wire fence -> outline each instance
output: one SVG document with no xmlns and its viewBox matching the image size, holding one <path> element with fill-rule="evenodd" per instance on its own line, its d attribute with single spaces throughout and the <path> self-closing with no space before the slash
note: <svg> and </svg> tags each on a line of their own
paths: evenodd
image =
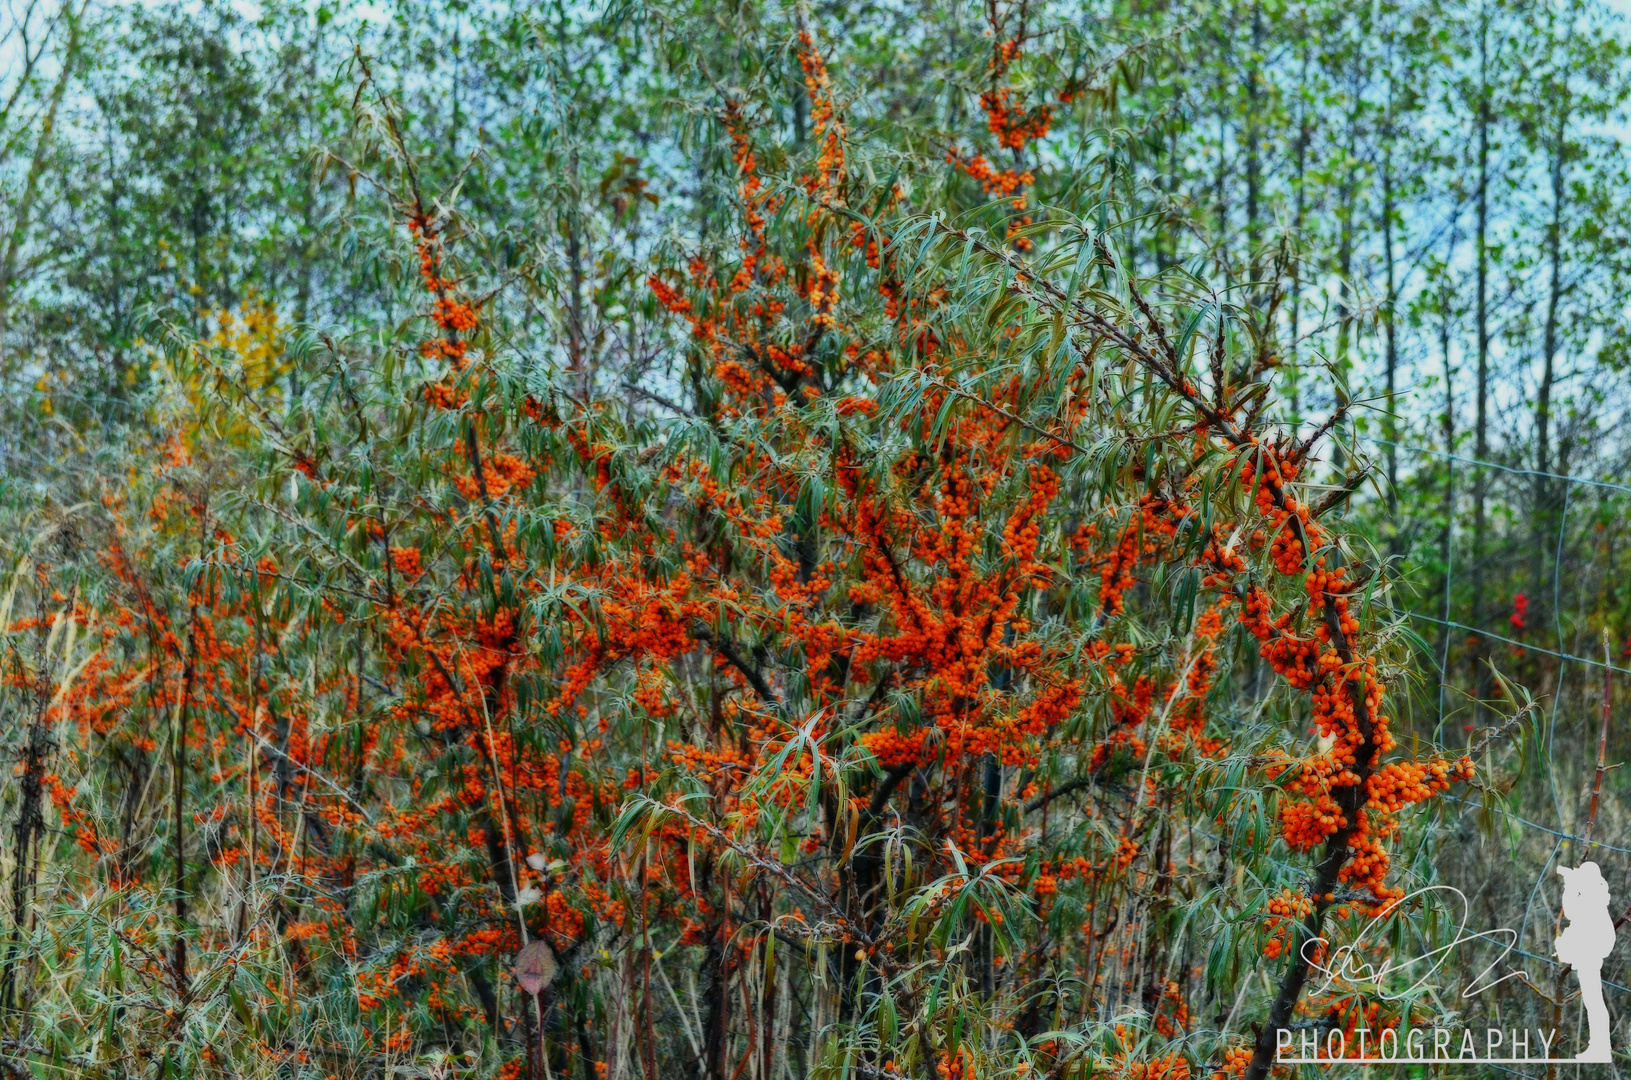
<svg viewBox="0 0 1631 1080">
<path fill-rule="evenodd" d="M 1631 494 L 1631 486 L 1588 478 L 1517 467 L 1455 454 L 1445 451 L 1399 443 L 1376 437 L 1367 437 L 1368 441 L 1395 449 L 1469 465 L 1483 469 L 1530 477 L 1556 480 Z"/>
<path fill-rule="evenodd" d="M 1405 558 L 1404 575 L 1430 586 L 1405 613 L 1415 623 L 1439 628 L 1438 640 L 1427 647 L 1438 670 L 1437 719 L 1443 730 L 1448 692 L 1459 671 L 1476 683 L 1492 645 L 1514 649 L 1513 658 L 1551 661 L 1528 668 L 1530 688 L 1547 708 L 1540 740 L 1542 777 L 1549 812 L 1520 814 L 1496 801 L 1443 796 L 1467 814 L 1481 807 L 1509 823 L 1514 836 L 1546 837 L 1548 854 L 1525 909 L 1522 936 L 1529 933 L 1550 867 L 1562 858 L 1624 861 L 1631 849 L 1600 819 L 1590 841 L 1583 837 L 1581 795 L 1568 781 L 1570 764 L 1590 774 L 1591 760 L 1558 762 L 1557 746 L 1596 746 L 1595 730 L 1579 741 L 1559 703 L 1590 699 L 1608 677 L 1631 674 L 1631 651 L 1595 653 L 1597 636 L 1628 617 L 1631 575 L 1621 572 L 1615 538 L 1631 511 L 1631 484 L 1488 461 L 1448 451 L 1378 439 L 1365 440 L 1416 459 L 1398 482 L 1400 494 L 1409 484 L 1417 508 L 1425 503 L 1438 511 L 1394 522 L 1395 554 Z M 1489 868 L 1486 889 L 1529 879 L 1520 867 L 1533 869 L 1542 852 L 1532 851 L 1520 861 L 1515 847 L 1507 859 Z M 1498 598 L 1499 583 L 1523 582 L 1509 613 Z M 1520 947 L 1512 954 L 1557 967 L 1558 960 Z M 1549 610 L 1542 618 L 1525 618 L 1525 606 L 1540 599 Z M 1624 813 L 1607 787 L 1605 809 L 1623 823 Z M 1626 995 L 1631 989 L 1605 978 L 1604 987 Z M 1617 895 L 1615 916 L 1631 897 Z M 1567 733 L 1559 743 L 1560 720 Z"/>
</svg>

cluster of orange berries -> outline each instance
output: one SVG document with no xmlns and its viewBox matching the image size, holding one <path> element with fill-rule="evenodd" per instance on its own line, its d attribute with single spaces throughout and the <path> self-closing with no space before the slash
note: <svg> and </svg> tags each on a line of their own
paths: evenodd
<svg viewBox="0 0 1631 1080">
<path fill-rule="evenodd" d="M 400 547 L 394 546 L 389 549 L 390 558 L 397 572 L 410 579 L 417 578 L 422 572 L 421 553 L 419 547 Z"/>
<path fill-rule="evenodd" d="M 743 129 L 738 105 L 733 101 L 726 103 L 726 125 L 732 144 L 732 157 L 742 178 L 737 191 L 742 202 L 746 232 L 740 244 L 747 256 L 738 277 L 745 275 L 750 280 L 753 266 L 764 249 L 763 231 L 766 223 L 765 213 L 775 211 L 775 199 L 765 200 L 760 194 L 763 183 L 756 170 L 757 166 L 750 139 Z M 733 281 L 732 291 L 742 291 L 746 286 L 746 282 L 740 287 Z"/>
<path fill-rule="evenodd" d="M 1121 614 L 1124 609 L 1124 593 L 1135 584 L 1133 571 L 1141 558 L 1156 555 L 1163 543 L 1175 536 L 1184 510 L 1152 496 L 1145 496 L 1141 501 L 1137 514 L 1122 530 L 1114 548 L 1100 559 L 1100 608 L 1105 615 Z M 1093 533 L 1079 532 L 1078 537 L 1088 537 Z"/>
<path fill-rule="evenodd" d="M 1246 558 L 1231 545 L 1220 546 L 1215 535 L 1205 546 L 1202 557 L 1202 564 L 1215 569 L 1202 580 L 1203 587 L 1214 588 L 1225 584 L 1231 575 L 1244 571 L 1247 567 Z M 1261 536 L 1261 529 L 1253 537 Z"/>
<path fill-rule="evenodd" d="M 1257 463 L 1260 457 L 1264 464 L 1262 478 L 1264 484 L 1277 488 L 1296 479 L 1301 467 L 1289 456 L 1282 453 L 1277 445 L 1270 440 L 1255 445 L 1259 455 L 1246 457 L 1241 463 L 1240 482 L 1242 488 L 1251 489 L 1257 477 Z"/>
<path fill-rule="evenodd" d="M 1285 784 L 1286 790 L 1316 798 L 1333 787 L 1353 786 L 1359 782 L 1358 777 L 1336 753 L 1334 744 L 1331 752 L 1318 754 L 1300 761 L 1300 773 Z"/>
<path fill-rule="evenodd" d="M 1283 955 L 1289 935 L 1295 924 L 1300 923 L 1314 908 L 1314 903 L 1311 899 L 1287 889 L 1270 899 L 1267 906 L 1268 917 L 1263 921 L 1263 931 L 1270 936 L 1264 946 L 1263 955 L 1270 959 L 1276 959 Z"/>
<path fill-rule="evenodd" d="M 1297 464 L 1271 444 L 1262 444 L 1242 465 L 1241 484 L 1249 488 L 1269 528 L 1250 534 L 1254 549 L 1268 537 L 1271 561 L 1282 575 L 1301 578 L 1316 620 L 1311 640 L 1294 634 L 1290 613 L 1276 617 L 1267 591 L 1249 584 L 1243 598 L 1242 623 L 1260 640 L 1260 652 L 1292 687 L 1311 693 L 1315 729 L 1330 742 L 1324 752 L 1302 763 L 1299 776 L 1286 788 L 1307 798 L 1282 804 L 1279 814 L 1284 840 L 1296 850 L 1307 850 L 1340 832 L 1351 852 L 1341 879 L 1365 885 L 1379 900 L 1397 894 L 1385 885 L 1390 859 L 1384 843 L 1398 828 L 1389 815 L 1446 789 L 1451 781 L 1470 775 L 1472 763 L 1410 762 L 1378 766 L 1383 755 L 1397 746 L 1382 709 L 1384 692 L 1375 661 L 1352 650 L 1361 628 L 1346 599 L 1352 588 L 1342 567 L 1331 567 L 1317 554 L 1329 541 L 1308 510 L 1282 487 L 1297 475 Z M 1334 789 L 1365 784 L 1366 805 L 1380 820 L 1359 812 L 1351 822 L 1331 794 Z M 1288 763 L 1274 766 L 1271 773 L 1284 772 Z M 1218 574 L 1228 575 L 1233 559 Z"/>
<path fill-rule="evenodd" d="M 1436 793 L 1446 791 L 1453 781 L 1470 779 L 1474 770 L 1472 758 L 1464 756 L 1454 763 L 1441 760 L 1400 762 L 1387 763 L 1366 780 L 1367 807 L 1386 812 L 1395 812 L 1410 804 L 1425 801 Z"/>
<path fill-rule="evenodd" d="M 1386 816 L 1373 825 L 1369 814 L 1362 808 L 1357 814 L 1357 823 L 1346 841 L 1353 854 L 1339 874 L 1340 880 L 1366 888 L 1381 902 L 1403 898 L 1403 891 L 1386 885 L 1386 876 L 1391 864 L 1391 857 L 1385 846 L 1385 841 L 1397 832 L 1398 825 L 1396 819 Z"/>
<path fill-rule="evenodd" d="M 1274 672 L 1282 678 L 1295 690 L 1311 690 L 1330 665 L 1321 657 L 1318 641 L 1298 638 L 1285 631 L 1289 626 L 1290 619 L 1288 615 L 1281 617 L 1283 625 L 1279 626 L 1261 621 L 1247 622 L 1248 629 L 1260 638 L 1259 652 Z M 1328 656 L 1335 657 L 1334 650 L 1327 650 Z"/>
<path fill-rule="evenodd" d="M 482 462 L 482 475 L 480 480 L 471 475 L 461 475 L 454 478 L 455 485 L 466 500 L 476 501 L 484 494 L 487 499 L 499 499 L 512 490 L 522 490 L 530 484 L 536 475 L 536 470 L 521 458 L 505 453 L 493 453 Z"/>
<path fill-rule="evenodd" d="M 1363 691 L 1359 695 L 1371 717 L 1370 759 L 1392 748 L 1391 736 L 1384 740 L 1387 719 L 1375 713 L 1381 699 L 1381 683 L 1375 678 L 1373 662 L 1366 660 L 1364 670 L 1344 669 L 1334 649 L 1326 649 L 1319 656 L 1321 673 L 1333 677 L 1321 680 L 1312 697 L 1313 717 L 1316 727 L 1324 736 L 1335 740 L 1331 753 L 1336 760 L 1351 766 L 1368 766 L 1372 761 L 1360 762 L 1357 758 L 1358 749 L 1366 742 L 1367 733 L 1361 730 L 1355 707 L 1353 686 L 1362 683 Z"/>
<path fill-rule="evenodd" d="M 1021 150 L 1029 140 L 1039 140 L 1046 137 L 1051 126 L 1052 107 L 1044 105 L 1027 110 L 1017 103 L 1013 91 L 1005 86 L 981 94 L 980 103 L 988 118 L 989 129 L 1004 149 Z"/>
<path fill-rule="evenodd" d="M 1032 216 L 1026 215 L 1009 220 L 1006 237 L 1016 249 L 1023 251 L 1032 249 L 1033 243 L 1029 238 L 1017 235 L 1021 230 L 1033 224 Z M 1024 201 L 1023 197 L 1015 200 L 1016 208 L 1023 208 Z"/>
<path fill-rule="evenodd" d="M 1218 1068 L 1213 1074 L 1213 1080 L 1230 1080 L 1244 1075 L 1253 1057 L 1252 1048 L 1245 1046 L 1234 1046 L 1227 1050 Z"/>
<path fill-rule="evenodd" d="M 1190 1019 L 1190 1011 L 1177 983 L 1169 980 L 1165 985 L 1161 1000 L 1158 1004 L 1154 1021 L 1154 1025 L 1157 1032 L 1167 1038 L 1175 1037 L 1186 1032 Z"/>
<path fill-rule="evenodd" d="M 1326 1011 L 1326 1017 L 1333 1019 L 1340 1017 L 1340 1025 L 1333 1024 L 1325 1038 L 1319 1039 L 1317 1057 L 1330 1057 L 1333 1042 L 1340 1047 L 1344 1058 L 1375 1057 L 1380 1053 L 1380 1041 L 1383 1032 L 1397 1029 L 1401 1018 L 1397 1015 L 1384 1018 L 1380 1002 L 1363 1000 L 1355 994 L 1332 1001 Z M 1339 1030 L 1343 1037 L 1335 1040 L 1331 1036 Z M 1361 1040 L 1361 1032 L 1367 1033 Z"/>
<path fill-rule="evenodd" d="M 1328 570 L 1326 559 L 1322 557 L 1315 560 L 1315 568 L 1308 573 L 1305 583 L 1305 588 L 1312 601 L 1319 603 L 1327 594 L 1337 597 L 1347 592 L 1349 588 L 1344 579 L 1347 569 L 1341 566 Z M 1351 633 L 1359 629 L 1356 621 L 1349 620 L 1351 627 L 1345 623 L 1343 627 L 1345 633 Z M 1340 601 L 1337 605 L 1339 610 L 1346 614 L 1346 604 Z"/>
<path fill-rule="evenodd" d="M 1280 806 L 1279 815 L 1283 836 L 1288 846 L 1297 851 L 1307 851 L 1344 828 L 1348 823 L 1339 806 L 1329 794 L 1323 793 L 1313 801 L 1287 801 Z"/>
<path fill-rule="evenodd" d="M 851 227 L 850 243 L 854 248 L 865 248 L 864 255 L 866 263 L 870 268 L 877 269 L 880 265 L 878 240 L 875 235 L 869 235 L 865 224 L 861 222 L 852 222 Z"/>
<path fill-rule="evenodd" d="M 443 330 L 443 336 L 431 339 L 421 344 L 421 351 L 427 358 L 441 358 L 449 360 L 454 370 L 462 369 L 467 355 L 467 343 L 457 336 L 475 328 L 478 323 L 477 312 L 472 306 L 459 299 L 455 293 L 457 283 L 441 274 L 439 242 L 427 223 L 417 217 L 409 220 L 408 227 L 417 240 L 421 276 L 426 290 L 435 297 L 430 317 Z"/>
<path fill-rule="evenodd" d="M 1011 88 L 995 85 L 1007 76 L 1008 70 L 1023 52 L 1019 38 L 995 40 L 988 70 L 994 88 L 981 95 L 980 104 L 987 115 L 989 129 L 1004 149 L 1022 150 L 1028 140 L 1045 138 L 1051 124 L 1053 109 L 1048 105 L 1026 110 L 1015 104 L 1016 96 Z"/>
<path fill-rule="evenodd" d="M 1136 1060 L 1138 1035 L 1124 1025 L 1116 1024 L 1115 1031 L 1118 1048 L 1107 1061 L 1095 1063 L 1093 1073 L 1108 1075 L 1118 1080 L 1189 1080 L 1190 1074 L 1188 1063 L 1179 1051 L 1151 1057 L 1146 1061 Z"/>
<path fill-rule="evenodd" d="M 711 324 L 695 313 L 691 301 L 676 289 L 665 282 L 658 275 L 654 274 L 647 277 L 647 284 L 660 305 L 670 312 L 683 318 L 691 325 L 693 336 L 700 338 L 711 338 Z"/>
<path fill-rule="evenodd" d="M 910 763 L 924 763 L 926 731 L 904 734 L 893 728 L 867 733 L 860 737 L 860 742 L 887 768 L 894 768 Z"/>
<path fill-rule="evenodd" d="M 817 249 L 814 237 L 808 243 L 809 273 L 807 279 L 806 297 L 812 309 L 811 321 L 816 325 L 831 328 L 835 326 L 833 308 L 837 301 L 840 276 L 837 270 L 829 265 Z"/>
<path fill-rule="evenodd" d="M 1243 489 L 1254 491 L 1257 508 L 1269 523 L 1271 563 L 1285 576 L 1296 576 L 1304 569 L 1309 552 L 1304 548 L 1304 539 L 1317 550 L 1327 541 L 1324 532 L 1312 518 L 1309 510 L 1283 489 L 1283 483 L 1295 478 L 1298 470 L 1292 460 L 1279 456 L 1273 444 L 1264 444 L 1259 447 L 1265 463 L 1261 476 L 1257 474 L 1255 461 L 1249 458 L 1242 464 L 1240 482 Z"/>
<path fill-rule="evenodd" d="M 1281 524 L 1276 532 L 1270 547 L 1270 557 L 1273 564 L 1280 573 L 1287 576 L 1294 576 L 1304 567 L 1306 556 L 1302 541 L 1288 525 Z M 1272 510 L 1271 513 L 1289 519 L 1282 511 Z"/>
<path fill-rule="evenodd" d="M 1016 191 L 1035 183 L 1034 174 L 1028 170 L 998 170 L 982 155 L 964 156 L 955 145 L 947 152 L 946 161 L 974 179 L 981 182 L 986 193 L 1004 197 L 1013 196 Z"/>
<path fill-rule="evenodd" d="M 1111 675 L 1108 681 L 1108 689 L 1111 695 L 1111 706 L 1114 719 L 1120 724 L 1130 727 L 1141 725 L 1150 713 L 1154 691 L 1154 683 L 1148 675 L 1136 676 L 1131 696 L 1127 694 L 1119 676 Z"/>
<path fill-rule="evenodd" d="M 799 58 L 810 105 L 813 134 L 821 146 L 816 175 L 807 182 L 807 186 L 813 193 L 831 185 L 832 180 L 840 178 L 844 169 L 844 127 L 838 117 L 827 68 L 808 30 L 801 30 L 799 34 Z"/>
</svg>

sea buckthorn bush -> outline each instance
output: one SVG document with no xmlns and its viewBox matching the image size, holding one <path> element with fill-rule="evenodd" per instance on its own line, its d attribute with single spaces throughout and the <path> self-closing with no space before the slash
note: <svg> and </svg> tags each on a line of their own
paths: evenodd
<svg viewBox="0 0 1631 1080">
<path fill-rule="evenodd" d="M 1117 222 L 1132 204 L 1116 164 L 1113 100 L 1162 42 L 1102 51 L 1040 6 L 1002 1 L 968 14 L 975 56 L 942 124 L 913 127 L 863 98 L 816 10 L 758 11 L 744 35 L 797 73 L 796 135 L 785 132 L 774 78 L 694 80 L 689 137 L 708 228 L 605 252 L 634 285 L 622 309 L 658 359 L 620 383 L 596 374 L 578 313 L 530 312 L 514 281 L 540 268 L 508 263 L 406 133 L 404 106 L 360 58 L 351 177 L 402 315 L 374 336 L 301 339 L 324 376 L 293 393 L 271 375 L 295 331 L 254 305 L 206 336 L 175 323 L 163 341 L 164 434 L 96 483 L 88 511 L 41 510 L 45 531 L 9 582 L 7 692 L 21 718 L 14 909 L 0 1008 L 27 1003 L 16 1051 L 91 1075 L 634 1077 L 1190 1078 L 1266 1075 L 1276 1025 L 1388 1028 L 1411 1018 L 1388 1000 L 1303 992 L 1330 928 L 1419 913 L 1397 903 L 1419 879 L 1432 801 L 1476 777 L 1475 759 L 1406 720 L 1412 656 L 1388 601 L 1389 569 L 1343 517 L 1368 465 L 1333 448 L 1347 405 L 1319 426 L 1285 424 L 1278 404 L 1293 253 L 1243 271 L 1145 258 Z M 563 348 L 539 348 L 537 320 L 573 327 Z"/>
</svg>

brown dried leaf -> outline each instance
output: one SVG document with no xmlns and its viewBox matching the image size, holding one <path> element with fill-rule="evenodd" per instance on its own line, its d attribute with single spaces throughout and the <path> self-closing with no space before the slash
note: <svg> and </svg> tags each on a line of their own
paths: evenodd
<svg viewBox="0 0 1631 1080">
<path fill-rule="evenodd" d="M 543 939 L 534 939 L 517 954 L 513 974 L 525 993 L 535 995 L 552 982 L 557 972 L 557 964 L 551 949 Z"/>
</svg>

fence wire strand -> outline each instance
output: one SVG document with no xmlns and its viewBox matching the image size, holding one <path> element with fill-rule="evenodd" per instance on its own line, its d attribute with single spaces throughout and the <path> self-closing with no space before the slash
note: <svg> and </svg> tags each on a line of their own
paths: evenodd
<svg viewBox="0 0 1631 1080">
<path fill-rule="evenodd" d="M 1554 766 L 1555 738 L 1559 724 L 1559 707 L 1570 664 L 1579 665 L 1578 672 L 1593 670 L 1631 676 L 1631 668 L 1614 663 L 1609 654 L 1598 660 L 1571 652 L 1565 630 L 1562 571 L 1576 486 L 1600 491 L 1607 497 L 1631 494 L 1631 485 L 1504 464 L 1454 453 L 1377 438 L 1367 440 L 1392 449 L 1445 462 L 1446 469 L 1443 492 L 1445 519 L 1442 532 L 1443 583 L 1438 616 L 1409 610 L 1410 618 L 1557 660 L 1544 738 L 1545 782 L 1553 803 L 1557 827 L 1526 818 L 1503 806 L 1486 804 L 1483 808 L 1499 814 L 1519 828 L 1556 838 L 1547 868 L 1562 855 L 1565 843 L 1582 859 L 1600 851 L 1631 856 L 1631 849 L 1594 839 L 1588 843 L 1560 825 L 1567 817 Z M 1481 479 L 1481 470 L 1556 483 L 1561 486 L 1561 504 L 1552 556 L 1550 588 L 1555 647 L 1549 648 L 1456 619 L 1453 605 L 1456 580 L 1457 507 L 1465 492 L 1457 491 L 1458 474 L 1470 469 Z M 1451 665 L 1452 635 L 1446 631 L 1434 652 L 1439 672 L 1437 723 L 1442 735 Z M 1526 907 L 1516 955 L 1555 964 L 1554 960 L 1522 949 L 1542 883 L 1538 881 Z M 1446 793 L 1443 797 L 1471 811 L 1480 804 Z M 1631 995 L 1629 988 L 1604 980 L 1604 987 Z M 1536 513 L 1546 488 L 1536 484 Z M 1558 506 L 1555 490 L 1546 505 Z M 1502 1068 L 1501 1072 L 1522 1076 L 1528 1074 Z"/>
</svg>

